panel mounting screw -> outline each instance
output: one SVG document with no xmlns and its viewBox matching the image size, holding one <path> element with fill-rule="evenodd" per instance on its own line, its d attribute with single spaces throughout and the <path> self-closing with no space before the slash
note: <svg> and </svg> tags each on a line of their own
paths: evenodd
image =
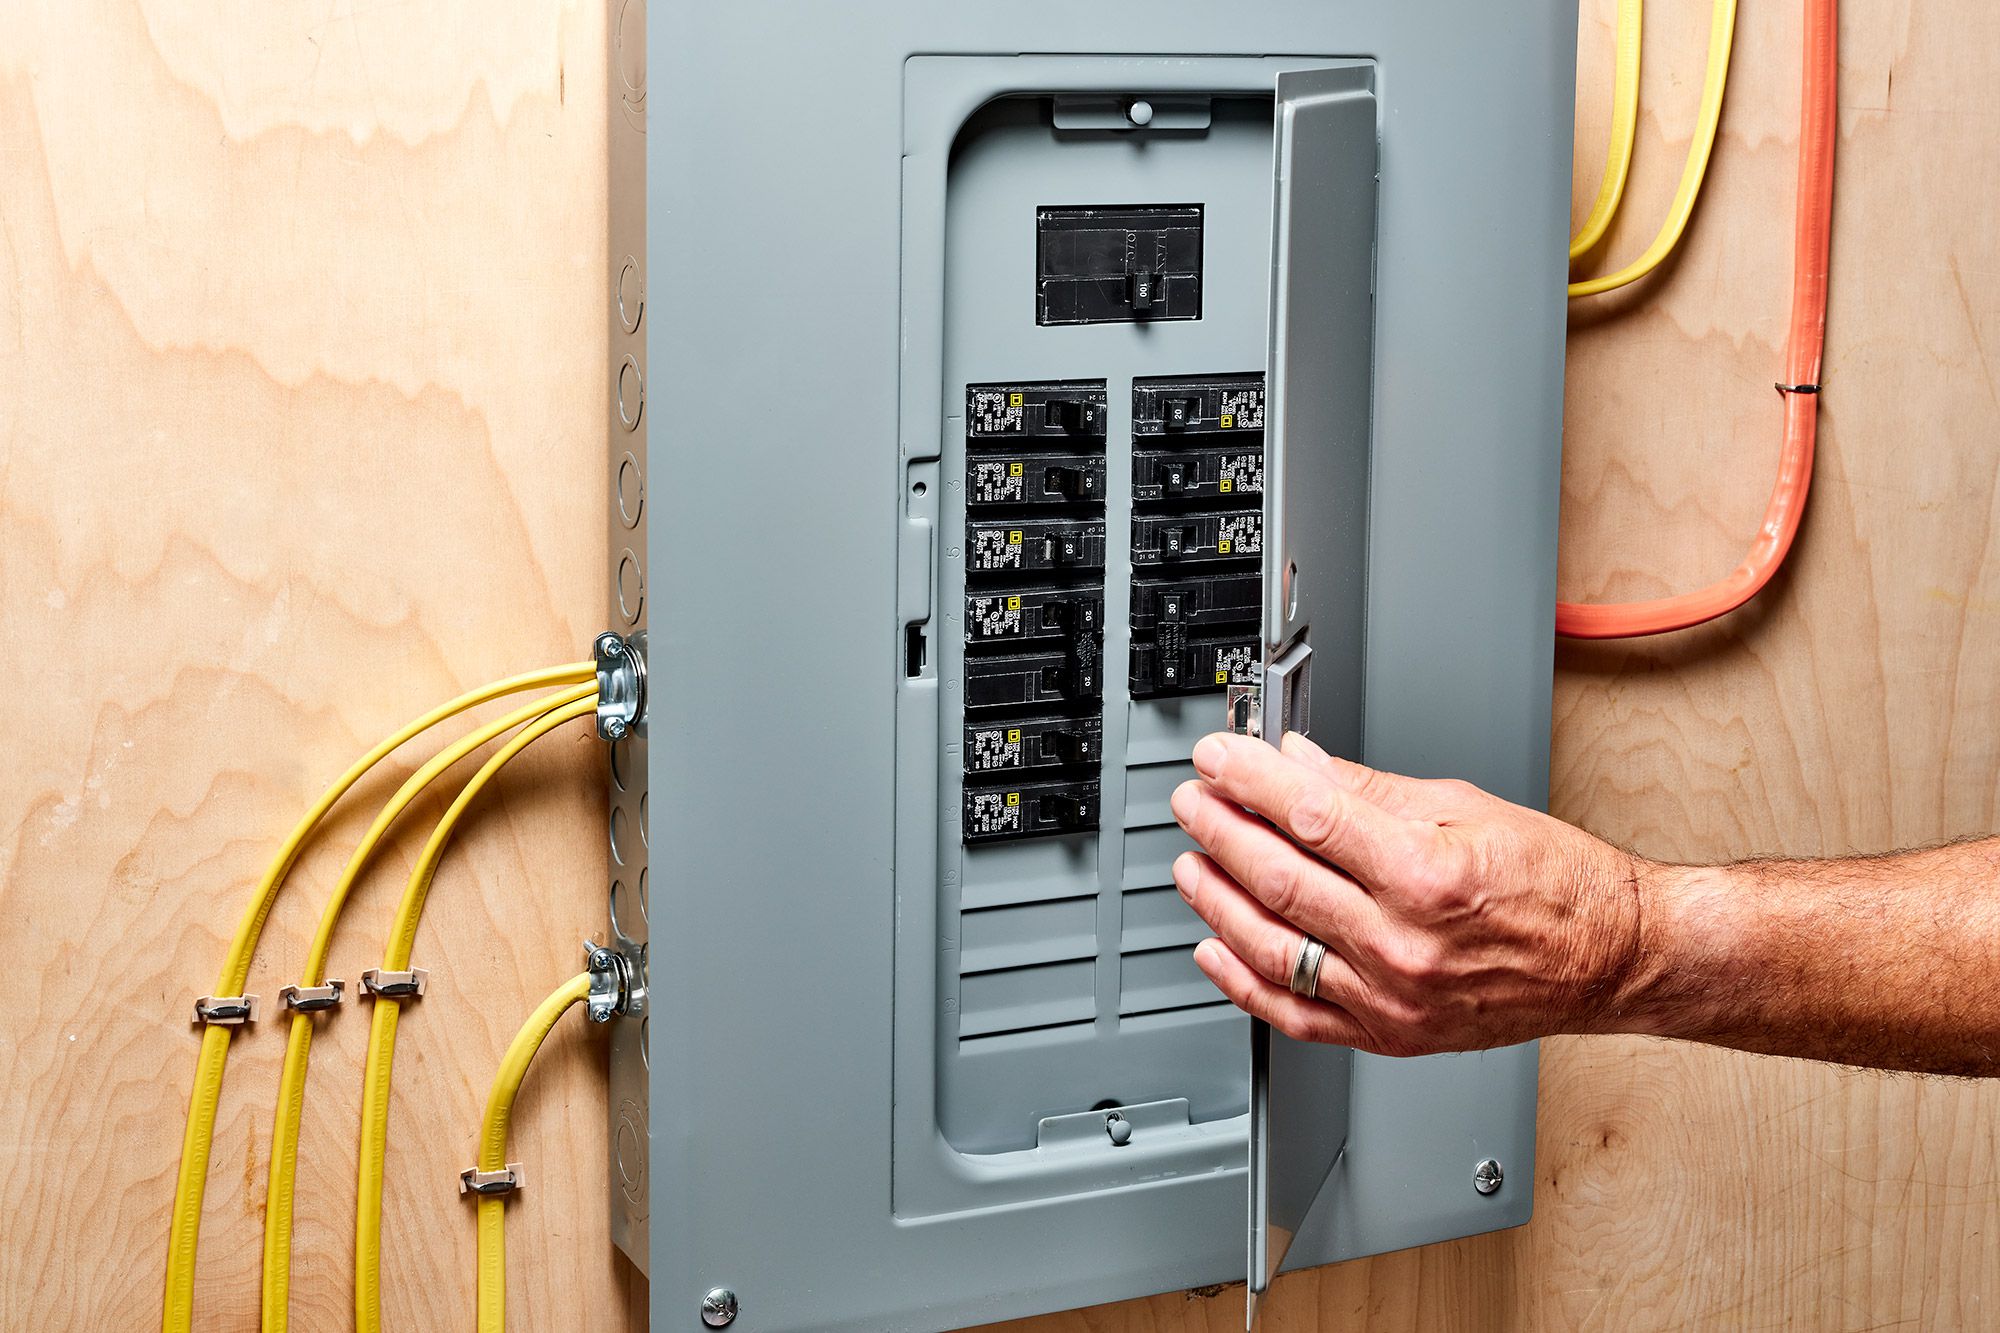
<svg viewBox="0 0 2000 1333">
<path fill-rule="evenodd" d="M 701 1304 L 701 1319 L 706 1326 L 716 1328 L 726 1327 L 734 1321 L 739 1311 L 738 1298 L 732 1290 L 722 1287 L 711 1288 L 703 1297 Z"/>
<path fill-rule="evenodd" d="M 1127 105 L 1126 114 L 1128 122 L 1135 127 L 1144 127 L 1152 121 L 1154 114 L 1154 107 L 1146 100 L 1133 100 Z"/>
<path fill-rule="evenodd" d="M 1473 1186 L 1479 1195 L 1492 1195 L 1500 1189 L 1504 1181 L 1504 1170 L 1496 1159 L 1488 1158 L 1476 1163 L 1473 1174 Z"/>
</svg>

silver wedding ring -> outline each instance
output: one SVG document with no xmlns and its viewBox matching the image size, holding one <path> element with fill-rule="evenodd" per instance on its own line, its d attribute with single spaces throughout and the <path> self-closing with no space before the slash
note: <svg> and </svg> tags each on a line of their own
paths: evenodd
<svg viewBox="0 0 2000 1333">
<path fill-rule="evenodd" d="M 1300 944 L 1295 956 L 1289 987 L 1292 993 L 1312 998 L 1317 998 L 1319 971 L 1327 949 L 1326 945 L 1309 934 L 1302 934 Z"/>
</svg>

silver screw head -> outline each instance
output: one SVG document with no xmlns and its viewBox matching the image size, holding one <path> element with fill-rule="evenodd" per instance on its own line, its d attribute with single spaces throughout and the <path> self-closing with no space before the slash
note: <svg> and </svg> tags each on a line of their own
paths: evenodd
<svg viewBox="0 0 2000 1333">
<path fill-rule="evenodd" d="M 613 715 L 603 718 L 602 722 L 604 735 L 613 742 L 624 739 L 628 733 L 629 728 L 628 724 L 624 718 Z"/>
<path fill-rule="evenodd" d="M 732 1290 L 722 1287 L 711 1288 L 703 1297 L 701 1304 L 701 1318 L 706 1326 L 716 1328 L 726 1327 L 734 1321 L 739 1311 L 738 1298 Z"/>
<path fill-rule="evenodd" d="M 1154 114 L 1154 109 L 1150 103 L 1144 100 L 1134 100 L 1127 105 L 1126 115 L 1129 123 L 1136 127 L 1144 127 L 1152 121 Z"/>
<path fill-rule="evenodd" d="M 620 653 L 624 645 L 622 638 L 615 632 L 607 631 L 599 635 L 594 645 L 594 652 L 600 656 L 608 656 Z"/>
<path fill-rule="evenodd" d="M 1504 1171 L 1497 1159 L 1487 1158 L 1476 1164 L 1473 1174 L 1473 1186 L 1480 1195 L 1492 1195 L 1500 1189 L 1504 1181 Z"/>
</svg>

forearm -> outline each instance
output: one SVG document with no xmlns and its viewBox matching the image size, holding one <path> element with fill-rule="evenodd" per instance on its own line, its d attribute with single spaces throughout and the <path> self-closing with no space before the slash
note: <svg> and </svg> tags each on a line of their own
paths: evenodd
<svg viewBox="0 0 2000 1333">
<path fill-rule="evenodd" d="M 1602 1016 L 1605 1029 L 1691 1039 L 1749 1050 L 1891 1069 L 1971 1075 L 2000 1075 L 2000 838 L 1885 856 L 1816 861 L 1759 861 L 1721 867 L 1643 866 L 1637 886 L 1642 920 L 1638 950 Z"/>
</svg>

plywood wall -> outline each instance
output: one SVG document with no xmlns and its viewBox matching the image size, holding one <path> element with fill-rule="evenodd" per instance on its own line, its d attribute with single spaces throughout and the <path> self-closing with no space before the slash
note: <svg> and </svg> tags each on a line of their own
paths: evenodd
<svg viewBox="0 0 2000 1333">
<path fill-rule="evenodd" d="M 594 0 L 511 0 L 387 7 L 152 0 L 19 0 L 0 9 L 0 683 L 11 702 L 0 772 L 0 1328 L 129 1329 L 153 1322 L 194 1035 L 180 1024 L 275 838 L 327 777 L 415 706 L 501 672 L 576 655 L 602 605 L 603 16 Z M 1876 849 L 2000 828 L 2000 222 L 2000 12 L 1968 0 L 1847 5 L 1833 302 L 1820 470 L 1794 566 L 1754 609 L 1717 628 L 1636 646 L 1563 649 L 1556 684 L 1555 809 L 1648 854 L 1695 859 Z M 1868 1075 L 1651 1042 L 1570 1039 L 1546 1045 L 1535 1222 L 1521 1230 L 1285 1278 L 1269 1314 L 1273 1333 L 1329 1328 L 1979 1327 L 2000 1291 L 2000 1087 Z M 1722 143 L 1685 253 L 1656 282 L 1577 313 L 1571 347 L 1561 588 L 1570 598 L 1649 595 L 1707 580 L 1734 564 L 1762 508 L 1777 450 L 1776 376 L 1786 314 L 1800 4 L 1745 0 Z M 440 881 L 418 950 L 441 982 L 405 1022 L 390 1173 L 389 1327 L 466 1327 L 471 1317 L 471 1230 L 451 1183 L 467 1161 L 485 1082 L 518 1014 L 574 965 L 574 941 L 603 923 L 597 751 L 579 729 L 546 741 L 469 824 Z M 643 1299 L 606 1239 L 595 1166 L 603 1128 L 600 1051 L 578 1024 L 538 1064 L 517 1121 L 518 1155 L 536 1169 L 510 1225 L 516 1327 L 624 1327 Z M 267 1025 L 232 1057 L 204 1226 L 202 1328 L 254 1328 L 261 1206 L 281 1025 Z M 306 1120 L 295 1321 L 308 1329 L 346 1328 L 359 1022 L 326 1025 Z M 1700 83 L 1707 5 L 1654 0 L 1635 183 L 1610 251 L 1636 253 L 1673 188 Z M 1217 1333 L 1240 1326 L 1239 1290 L 1026 1320 L 1015 1333 Z M 296 969 L 356 816 L 304 862 L 257 959 L 267 992 Z M 1584 0 L 1578 196 L 1594 194 L 1606 119 L 1612 0 Z M 336 942 L 337 974 L 372 966 L 414 844 L 402 836 L 361 891 Z"/>
</svg>

